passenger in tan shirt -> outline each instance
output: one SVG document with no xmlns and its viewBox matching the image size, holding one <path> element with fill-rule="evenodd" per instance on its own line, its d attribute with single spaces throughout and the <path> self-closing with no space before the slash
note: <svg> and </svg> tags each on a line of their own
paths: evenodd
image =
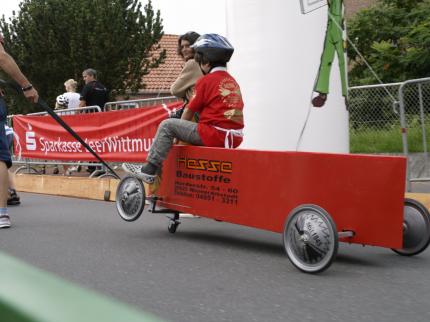
<svg viewBox="0 0 430 322">
<path fill-rule="evenodd" d="M 194 86 L 197 80 L 203 75 L 199 65 L 194 59 L 194 50 L 190 47 L 197 39 L 200 35 L 198 33 L 190 31 L 179 37 L 177 53 L 185 60 L 185 64 L 179 76 L 171 86 L 170 90 L 173 95 L 182 99 L 183 99 L 185 103 L 184 106 L 188 104 L 193 95 L 194 91 Z"/>
<path fill-rule="evenodd" d="M 173 113 L 172 118 L 182 118 L 183 112 L 194 94 L 194 87 L 197 80 L 203 76 L 200 66 L 194 59 L 195 51 L 189 46 L 193 45 L 200 36 L 198 33 L 191 31 L 184 34 L 179 37 L 177 51 L 178 55 L 182 57 L 185 62 L 185 64 L 179 76 L 171 86 L 170 90 L 173 95 L 183 100 L 184 104 L 182 108 Z M 199 117 L 198 113 L 195 113 L 191 121 L 198 123 Z M 188 145 L 184 142 L 180 141 L 176 143 Z"/>
</svg>

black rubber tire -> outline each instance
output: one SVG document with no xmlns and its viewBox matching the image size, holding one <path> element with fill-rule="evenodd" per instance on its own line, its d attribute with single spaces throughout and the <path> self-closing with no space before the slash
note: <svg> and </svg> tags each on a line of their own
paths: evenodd
<svg viewBox="0 0 430 322">
<path fill-rule="evenodd" d="M 175 233 L 179 224 L 174 222 L 175 221 L 169 221 L 168 226 L 168 231 L 173 234 Z"/>
<path fill-rule="evenodd" d="M 123 220 L 130 222 L 137 220 L 143 212 L 145 205 L 145 200 L 146 198 L 144 186 L 141 180 L 135 177 L 131 176 L 127 176 L 122 179 L 118 185 L 116 193 L 116 205 L 118 213 Z"/>
<path fill-rule="evenodd" d="M 424 251 L 430 243 L 430 216 L 429 212 L 424 205 L 417 201 L 412 199 L 406 198 L 404 204 L 404 213 L 403 236 L 403 248 L 399 249 L 391 249 L 396 253 L 403 256 L 414 256 Z"/>
<path fill-rule="evenodd" d="M 316 205 L 308 204 L 304 204 L 292 210 L 288 217 L 284 226 L 283 237 L 284 247 L 288 257 L 294 266 L 303 272 L 308 273 L 319 273 L 327 269 L 332 263 L 337 256 L 338 246 L 338 235 L 334 221 L 328 213 L 322 208 Z"/>
</svg>

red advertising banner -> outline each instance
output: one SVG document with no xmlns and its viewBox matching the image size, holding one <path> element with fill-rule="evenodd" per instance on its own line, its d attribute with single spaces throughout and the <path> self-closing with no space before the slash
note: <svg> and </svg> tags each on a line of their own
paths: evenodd
<svg viewBox="0 0 430 322">
<path fill-rule="evenodd" d="M 168 117 L 168 111 L 182 106 L 182 101 L 169 104 L 128 110 L 62 116 L 63 120 L 105 161 L 143 161 L 146 157 L 154 138 L 159 123 Z M 15 115 L 13 119 L 13 127 L 15 134 L 14 151 L 16 156 L 31 158 L 53 160 L 67 160 L 90 161 L 96 160 L 86 149 L 50 116 L 33 116 Z"/>
</svg>

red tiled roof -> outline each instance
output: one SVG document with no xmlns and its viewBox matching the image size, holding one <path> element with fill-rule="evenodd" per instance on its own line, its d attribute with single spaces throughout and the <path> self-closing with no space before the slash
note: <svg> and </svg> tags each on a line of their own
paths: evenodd
<svg viewBox="0 0 430 322">
<path fill-rule="evenodd" d="M 142 92 L 151 93 L 169 93 L 171 84 L 175 81 L 182 69 L 184 63 L 181 57 L 177 53 L 177 46 L 179 35 L 164 34 L 160 41 L 160 45 L 161 49 L 154 51 L 155 54 L 164 49 L 166 50 L 166 58 L 164 63 L 159 65 L 157 68 L 151 70 L 149 74 L 144 76 L 142 80 L 145 85 L 145 87 Z"/>
</svg>

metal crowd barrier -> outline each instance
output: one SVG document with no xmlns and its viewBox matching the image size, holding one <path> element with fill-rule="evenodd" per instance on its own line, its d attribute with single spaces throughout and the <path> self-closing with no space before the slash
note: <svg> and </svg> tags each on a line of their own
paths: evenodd
<svg viewBox="0 0 430 322">
<path fill-rule="evenodd" d="M 427 136 L 430 131 L 430 78 L 421 78 L 398 83 L 351 87 L 349 93 L 350 133 L 351 153 L 377 153 L 402 154 L 408 158 L 407 181 L 407 190 L 410 191 L 411 182 L 422 181 L 430 181 L 430 143 Z"/>
<path fill-rule="evenodd" d="M 405 81 L 399 88 L 399 100 L 400 122 L 403 130 L 402 133 L 403 153 L 408 157 L 407 188 L 409 192 L 411 187 L 411 182 L 418 181 L 430 181 L 430 169 L 427 134 L 430 127 L 429 113 L 430 107 L 430 78 L 423 78 L 419 79 Z"/>
<path fill-rule="evenodd" d="M 94 105 L 92 106 L 81 107 L 66 109 L 55 109 L 56 114 L 61 115 L 59 116 L 69 115 L 73 115 L 83 113 L 91 113 L 100 112 L 102 111 L 100 107 L 101 106 Z M 26 115 L 33 116 L 44 116 L 49 114 L 45 111 L 41 112 L 37 112 L 28 114 Z"/>
<path fill-rule="evenodd" d="M 170 96 L 166 97 L 162 97 L 142 99 L 131 100 L 127 100 L 119 101 L 109 102 L 105 104 L 105 111 L 124 110 L 136 108 L 146 107 L 175 102 L 178 101 L 178 98 L 174 96 Z"/>
</svg>

